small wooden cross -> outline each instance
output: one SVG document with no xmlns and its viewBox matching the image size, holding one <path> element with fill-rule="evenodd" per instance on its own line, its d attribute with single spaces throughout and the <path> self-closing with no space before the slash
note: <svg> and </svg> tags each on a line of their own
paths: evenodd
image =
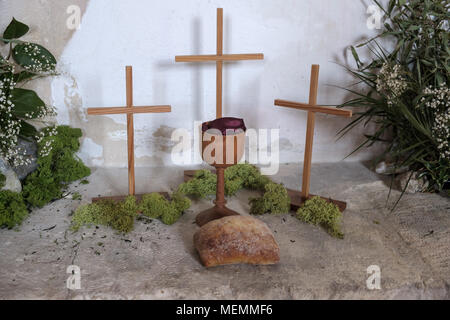
<svg viewBox="0 0 450 320">
<path fill-rule="evenodd" d="M 127 107 L 97 108 L 88 108 L 87 113 L 90 115 L 102 115 L 123 114 L 127 114 L 127 131 L 128 153 L 128 175 L 129 195 L 135 195 L 135 170 L 134 147 L 134 114 L 139 113 L 164 113 L 171 112 L 171 105 L 147 106 L 137 107 L 133 106 L 133 94 L 132 71 L 132 66 L 126 66 L 126 97 Z M 94 202 L 101 198 L 94 198 L 93 201 Z M 107 197 L 117 199 L 121 197 Z"/>
<path fill-rule="evenodd" d="M 319 77 L 319 65 L 313 65 L 311 71 L 310 91 L 308 104 L 300 103 L 277 99 L 274 103 L 278 106 L 286 107 L 308 111 L 306 141 L 303 174 L 302 189 L 301 194 L 293 190 L 287 190 L 291 198 L 291 207 L 295 210 L 299 208 L 303 202 L 314 196 L 310 194 L 310 187 L 311 167 L 313 142 L 315 122 L 315 113 L 321 113 L 347 117 L 352 117 L 352 111 L 348 110 L 319 106 L 317 104 L 318 81 Z M 325 200 L 335 203 L 339 207 L 342 212 L 347 207 L 345 202 L 330 199 Z"/>
<path fill-rule="evenodd" d="M 223 54 L 223 9 L 218 7 L 217 12 L 217 51 L 215 55 L 198 55 L 176 56 L 175 59 L 176 62 L 207 62 L 216 61 L 216 118 L 222 118 L 222 80 L 223 62 L 226 61 L 255 60 L 260 60 L 264 59 L 264 55 L 262 53 L 252 54 Z"/>
</svg>

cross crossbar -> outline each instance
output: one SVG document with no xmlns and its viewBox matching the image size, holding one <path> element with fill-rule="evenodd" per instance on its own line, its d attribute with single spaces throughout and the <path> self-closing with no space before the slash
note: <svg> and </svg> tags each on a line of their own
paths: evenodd
<svg viewBox="0 0 450 320">
<path fill-rule="evenodd" d="M 132 70 L 132 66 L 126 66 L 126 99 L 127 107 L 98 108 L 88 108 L 87 113 L 90 115 L 102 115 L 125 114 L 127 115 L 127 135 L 128 157 L 128 169 L 129 191 L 129 195 L 135 195 L 135 170 L 134 147 L 134 114 L 151 113 L 166 113 L 171 112 L 171 105 L 147 106 L 137 107 L 133 106 L 133 91 Z"/>
<path fill-rule="evenodd" d="M 223 62 L 231 61 L 254 60 L 263 60 L 265 56 L 261 53 L 249 54 L 223 54 L 223 9 L 218 7 L 217 12 L 217 47 L 215 55 L 184 55 L 175 57 L 176 62 L 216 62 L 216 118 L 222 118 L 222 105 L 223 97 L 222 99 L 223 83 Z"/>
<path fill-rule="evenodd" d="M 163 105 L 159 106 L 153 106 L 131 107 L 122 107 L 100 108 L 88 108 L 88 115 L 103 115 L 124 114 L 128 114 L 151 113 L 164 113 L 171 112 L 171 106 L 167 105 Z"/>
<path fill-rule="evenodd" d="M 350 110 L 341 109 L 333 108 L 322 106 L 311 105 L 307 104 L 294 102 L 285 100 L 284 100 L 279 99 L 275 100 L 275 105 L 285 107 L 297 109 L 314 112 L 317 113 L 321 113 L 339 116 L 350 117 L 352 117 L 352 111 Z"/>
<path fill-rule="evenodd" d="M 352 117 L 352 110 L 339 109 L 321 106 L 317 106 L 317 98 L 319 74 L 319 65 L 313 65 L 311 69 L 310 91 L 308 104 L 278 99 L 274 101 L 274 105 L 308 111 L 307 123 L 306 142 L 305 147 L 304 164 L 302 177 L 302 187 L 301 196 L 305 201 L 309 198 L 311 170 L 312 154 L 313 143 L 315 123 L 315 114 L 320 113 L 346 117 Z"/>
<path fill-rule="evenodd" d="M 257 53 L 255 54 L 235 54 L 213 55 L 190 55 L 176 56 L 175 59 L 176 62 L 205 62 L 209 61 L 213 62 L 218 61 L 230 61 L 253 60 L 264 60 L 264 54 Z"/>
</svg>

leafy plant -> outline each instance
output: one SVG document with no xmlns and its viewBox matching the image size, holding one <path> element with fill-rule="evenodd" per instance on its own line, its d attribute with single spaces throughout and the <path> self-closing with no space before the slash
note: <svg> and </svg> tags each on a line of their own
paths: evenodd
<svg viewBox="0 0 450 320">
<path fill-rule="evenodd" d="M 449 103 L 450 95 L 449 82 L 450 62 L 449 29 L 450 3 L 446 0 L 390 0 L 386 9 L 378 1 L 374 1 L 386 16 L 384 28 L 379 35 L 351 49 L 357 68 L 349 70 L 367 90 L 345 89 L 357 96 L 339 106 L 363 107 L 363 111 L 358 113 L 358 117 L 343 129 L 340 133 L 344 135 L 359 124 L 367 125 L 372 120 L 378 127 L 375 133 L 366 135 L 366 139 L 354 152 L 364 147 L 369 147 L 379 141 L 387 143 L 387 147 L 382 157 L 388 154 L 394 159 L 396 167 L 408 166 L 429 180 L 431 186 L 440 191 L 450 177 L 450 112 Z M 368 48 L 372 54 L 371 61 L 367 63 L 362 62 L 357 52 L 357 48 Z M 395 47 L 391 50 L 384 49 L 380 40 L 393 41 Z"/>
<path fill-rule="evenodd" d="M 298 209 L 297 214 L 297 218 L 302 221 L 315 225 L 319 225 L 323 227 L 328 233 L 334 237 L 343 239 L 344 235 L 340 229 L 340 222 L 342 214 L 337 206 L 325 200 L 320 197 L 314 197 L 311 199 L 306 201 L 301 208 Z"/>
<path fill-rule="evenodd" d="M 82 161 L 76 158 L 75 153 L 79 150 L 80 144 L 79 139 L 82 135 L 81 130 L 65 126 L 59 126 L 57 127 L 48 127 L 40 131 L 38 141 L 38 168 L 26 178 L 23 188 L 23 195 L 25 200 L 33 207 L 41 207 L 55 199 L 61 198 L 63 191 L 67 186 L 70 183 L 90 175 L 90 169 L 84 165 Z"/>
<path fill-rule="evenodd" d="M 0 191 L 0 227 L 5 227 L 12 228 L 17 225 L 20 225 L 23 220 L 28 216 L 28 211 L 26 206 L 20 193 L 16 193 L 8 190 Z"/>
<path fill-rule="evenodd" d="M 37 132 L 35 128 L 26 121 L 30 120 L 43 120 L 47 116 L 55 114 L 53 107 L 46 105 L 34 91 L 21 88 L 22 85 L 31 80 L 55 74 L 56 60 L 50 52 L 39 44 L 18 40 L 29 31 L 29 27 L 13 18 L 0 39 L 10 49 L 7 57 L 0 56 L 0 155 L 13 166 L 19 166 L 28 164 L 32 161 L 24 155 L 24 151 L 18 145 L 19 138 L 28 139 L 34 139 Z"/>
<path fill-rule="evenodd" d="M 0 189 L 2 189 L 5 185 L 6 180 L 6 176 L 0 173 Z"/>
</svg>

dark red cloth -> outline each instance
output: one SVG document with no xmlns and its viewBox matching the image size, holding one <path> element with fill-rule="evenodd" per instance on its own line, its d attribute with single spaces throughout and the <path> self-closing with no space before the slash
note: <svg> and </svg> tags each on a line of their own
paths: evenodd
<svg viewBox="0 0 450 320">
<path fill-rule="evenodd" d="M 246 132 L 246 127 L 243 119 L 237 118 L 227 117 L 223 117 L 225 118 L 220 118 L 215 120 L 206 122 L 202 124 L 202 131 L 205 132 L 211 129 L 215 129 L 220 131 L 223 135 L 227 135 L 227 129 L 230 130 L 228 134 L 234 134 L 239 133 L 243 131 Z"/>
</svg>

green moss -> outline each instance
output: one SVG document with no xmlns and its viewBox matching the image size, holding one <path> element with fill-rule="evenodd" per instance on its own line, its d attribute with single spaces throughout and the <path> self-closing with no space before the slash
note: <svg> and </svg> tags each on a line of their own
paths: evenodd
<svg viewBox="0 0 450 320">
<path fill-rule="evenodd" d="M 316 225 L 322 226 L 328 233 L 334 237 L 343 239 L 344 235 L 340 229 L 340 222 L 342 214 L 337 206 L 325 200 L 320 197 L 315 197 L 305 202 L 303 206 L 297 211 L 297 218 L 302 221 Z"/>
<path fill-rule="evenodd" d="M 103 225 L 108 226 L 120 232 L 126 233 L 134 229 L 134 220 L 137 215 L 137 208 L 136 200 L 133 196 L 129 196 L 123 202 L 117 202 L 109 200 L 106 200 L 95 203 L 80 206 L 75 212 L 72 217 L 71 229 L 74 231 L 78 231 L 82 226 Z"/>
<path fill-rule="evenodd" d="M 45 155 L 39 157 L 38 162 L 38 169 L 27 177 L 23 187 L 24 200 L 34 207 L 42 207 L 51 201 L 62 197 L 63 191 L 69 183 L 90 175 L 90 169 L 83 164 L 82 161 L 76 158 L 75 153 L 79 150 L 80 144 L 79 139 L 82 135 L 82 130 L 65 126 L 58 126 L 56 129 L 56 135 L 52 135 L 53 128 L 45 128 L 42 132 L 43 137 L 38 144 L 38 152 Z M 46 155 L 47 145 L 51 145 L 51 151 Z"/>
<path fill-rule="evenodd" d="M 245 188 L 246 189 L 264 191 L 264 186 L 272 181 L 267 177 L 262 175 L 257 167 L 249 164 L 237 164 L 237 165 L 230 167 L 225 170 L 225 192 L 226 196 L 233 196 L 240 190 Z M 178 190 L 182 193 L 197 198 L 205 198 L 216 194 L 216 184 L 217 178 L 215 174 L 208 170 L 198 170 L 193 179 L 180 185 Z"/>
<path fill-rule="evenodd" d="M 266 184 L 264 188 L 265 191 L 262 197 L 258 198 L 254 198 L 250 199 L 250 214 L 257 215 L 261 215 L 266 213 L 277 214 L 281 214 L 288 213 L 290 209 L 290 198 L 286 190 L 283 185 L 271 182 Z"/>
<path fill-rule="evenodd" d="M 246 189 L 260 191 L 264 193 L 262 197 L 250 200 L 252 214 L 258 214 L 271 213 L 275 214 L 288 212 L 290 207 L 290 199 L 285 188 L 281 185 L 273 183 L 270 178 L 261 174 L 258 168 L 250 164 L 239 164 L 225 169 L 225 192 L 226 196 L 232 196 L 242 189 Z M 196 172 L 195 177 L 191 180 L 180 185 L 178 189 L 179 192 L 197 198 L 203 198 L 216 195 L 216 183 L 217 179 L 216 175 L 207 170 L 201 170 Z"/>
<path fill-rule="evenodd" d="M 157 193 L 152 193 L 143 196 L 142 200 L 139 206 L 139 211 L 144 215 L 148 217 L 153 219 L 157 219 L 161 217 L 168 209 L 168 202 L 161 194 Z"/>
<path fill-rule="evenodd" d="M 160 218 L 163 223 L 170 225 L 175 223 L 181 216 L 183 212 L 189 208 L 191 204 L 190 200 L 179 193 L 174 193 L 170 202 L 158 193 L 143 195 L 142 201 L 138 204 L 135 197 L 129 195 L 124 201 L 118 202 L 107 200 L 80 206 L 75 212 L 72 217 L 71 230 L 78 231 L 82 226 L 101 225 L 108 226 L 120 232 L 126 233 L 133 230 L 135 218 L 137 217 L 139 212 L 148 217 L 155 219 Z"/>
<path fill-rule="evenodd" d="M 23 200 L 22 195 L 8 190 L 3 190 L 5 191 L 0 191 L 0 227 L 5 227 L 12 228 L 17 225 L 20 225 L 23 220 L 28 216 L 28 212 L 27 207 Z"/>
<path fill-rule="evenodd" d="M 225 177 L 226 183 L 240 186 L 240 188 L 235 191 L 232 187 L 228 188 L 229 190 L 228 195 L 235 195 L 236 191 L 243 188 L 247 189 L 254 190 L 264 191 L 264 187 L 272 181 L 268 177 L 261 175 L 260 170 L 256 167 L 250 164 L 239 164 L 234 166 L 227 168 L 225 172 Z"/>
<path fill-rule="evenodd" d="M 5 175 L 4 175 L 0 173 L 0 189 L 2 189 L 5 185 L 6 179 Z"/>
<path fill-rule="evenodd" d="M 139 211 L 146 216 L 155 219 L 160 218 L 164 224 L 171 225 L 178 221 L 181 216 L 183 212 L 189 208 L 191 204 L 190 200 L 184 196 L 181 192 L 177 192 L 172 195 L 172 200 L 170 201 L 158 193 L 154 193 L 146 195 L 144 195 L 142 200 L 139 206 Z"/>
<path fill-rule="evenodd" d="M 198 170 L 195 174 L 194 178 L 187 182 L 181 184 L 178 188 L 178 192 L 190 196 L 197 198 L 205 198 L 212 195 L 216 194 L 216 183 L 217 179 L 216 175 L 212 173 L 208 170 Z"/>
<path fill-rule="evenodd" d="M 76 192 L 72 194 L 72 200 L 82 200 L 82 197 L 80 193 L 78 192 Z"/>
</svg>

